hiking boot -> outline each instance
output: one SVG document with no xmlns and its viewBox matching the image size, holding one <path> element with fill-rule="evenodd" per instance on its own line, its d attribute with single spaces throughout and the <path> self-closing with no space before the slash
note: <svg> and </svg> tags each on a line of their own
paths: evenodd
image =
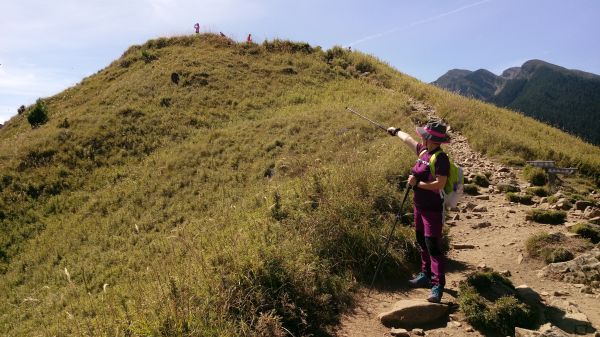
<svg viewBox="0 0 600 337">
<path fill-rule="evenodd" d="M 430 277 L 425 274 L 424 272 L 420 272 L 416 277 L 410 280 L 409 279 L 409 284 L 413 287 L 426 288 L 430 287 L 430 283 L 431 283 Z"/>
<path fill-rule="evenodd" d="M 434 303 L 439 303 L 441 300 L 443 293 L 443 286 L 437 284 L 432 287 L 430 296 L 427 299 L 427 301 Z"/>
</svg>

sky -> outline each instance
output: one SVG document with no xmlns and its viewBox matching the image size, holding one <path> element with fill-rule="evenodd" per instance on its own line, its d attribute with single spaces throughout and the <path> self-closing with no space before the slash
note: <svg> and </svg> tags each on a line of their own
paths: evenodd
<svg viewBox="0 0 600 337">
<path fill-rule="evenodd" d="M 157 37 L 193 34 L 195 22 L 199 23 L 203 32 L 222 32 L 237 40 L 243 41 L 250 32 L 256 42 L 277 38 L 306 42 L 327 49 L 335 45 L 346 46 L 373 55 L 402 72 L 426 82 L 433 81 L 450 69 L 456 68 L 474 70 L 483 68 L 499 74 L 506 68 L 518 66 L 530 59 L 539 59 L 565 67 L 600 74 L 600 44 L 597 37 L 600 32 L 600 0 L 399 0 L 371 1 L 359 0 L 304 1 L 271 0 L 31 0 L 3 0 L 0 6 L 0 124 L 15 115 L 19 106 L 33 104 L 37 98 L 52 96 L 100 70 L 122 55 L 128 47 Z"/>
</svg>

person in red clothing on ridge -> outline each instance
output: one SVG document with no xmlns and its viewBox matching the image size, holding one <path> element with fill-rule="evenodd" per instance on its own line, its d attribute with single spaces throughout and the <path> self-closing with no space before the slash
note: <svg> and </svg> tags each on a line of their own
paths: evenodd
<svg viewBox="0 0 600 337">
<path fill-rule="evenodd" d="M 252 38 L 251 34 L 248 34 L 247 39 L 247 43 L 252 43 L 253 41 L 252 42 Z"/>
<path fill-rule="evenodd" d="M 449 143 L 450 138 L 447 134 L 447 126 L 439 121 L 431 121 L 424 127 L 416 127 L 417 134 L 421 137 L 422 142 L 418 143 L 408 134 L 393 127 L 387 129 L 388 133 L 401 139 L 417 156 L 417 160 L 411 171 L 408 182 L 414 190 L 414 219 L 416 238 L 420 248 L 421 256 L 421 272 L 408 283 L 415 287 L 431 287 L 431 293 L 427 300 L 431 302 L 440 303 L 445 284 L 445 258 L 442 246 L 442 228 L 444 221 L 444 199 L 440 192 L 445 185 L 449 174 L 450 166 L 449 157 L 442 151 L 440 144 Z M 431 173 L 429 160 L 437 152 L 434 166 L 435 177 Z"/>
</svg>

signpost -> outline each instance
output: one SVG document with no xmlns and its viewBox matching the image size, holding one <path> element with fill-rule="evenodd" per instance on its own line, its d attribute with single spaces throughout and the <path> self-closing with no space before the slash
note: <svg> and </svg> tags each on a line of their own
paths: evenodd
<svg viewBox="0 0 600 337">
<path fill-rule="evenodd" d="M 556 174 L 563 174 L 568 175 L 573 174 L 578 170 L 575 168 L 563 168 L 555 167 L 555 162 L 553 161 L 544 161 L 538 160 L 536 161 L 527 161 L 527 164 L 531 165 L 531 166 L 543 168 L 545 170 L 549 173 Z"/>
</svg>

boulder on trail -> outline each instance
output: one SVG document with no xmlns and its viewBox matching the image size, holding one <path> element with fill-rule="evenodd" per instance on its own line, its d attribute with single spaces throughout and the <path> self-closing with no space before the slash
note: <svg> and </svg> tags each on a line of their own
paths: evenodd
<svg viewBox="0 0 600 337">
<path fill-rule="evenodd" d="M 589 206 L 585 208 L 583 215 L 586 219 L 589 219 L 594 218 L 600 216 L 600 209 L 590 206 Z"/>
<path fill-rule="evenodd" d="M 448 305 L 437 303 L 431 303 L 425 300 L 402 300 L 395 303 L 392 309 L 387 312 L 383 313 L 378 316 L 381 322 L 386 326 L 400 327 L 403 326 L 415 326 L 433 322 L 444 316 L 448 311 Z"/>
<path fill-rule="evenodd" d="M 547 324 L 542 326 L 539 330 L 530 330 L 522 328 L 515 327 L 515 337 L 569 337 L 570 335 L 557 327 Z"/>
</svg>

